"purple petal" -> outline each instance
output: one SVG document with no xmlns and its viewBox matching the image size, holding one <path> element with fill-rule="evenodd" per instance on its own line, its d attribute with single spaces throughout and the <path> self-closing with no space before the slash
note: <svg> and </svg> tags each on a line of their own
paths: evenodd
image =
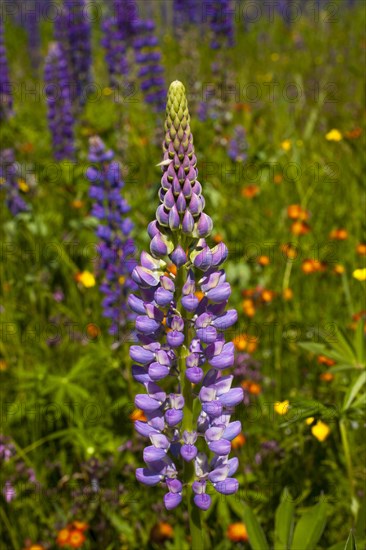
<svg viewBox="0 0 366 550">
<path fill-rule="evenodd" d="M 130 351 L 130 355 L 131 359 L 135 361 L 144 365 L 148 364 L 149 363 L 154 360 L 155 356 L 154 355 L 151 351 L 144 348 L 143 347 L 134 345 L 135 346 L 131 346 Z"/>
<path fill-rule="evenodd" d="M 205 511 L 210 507 L 211 503 L 211 498 L 208 494 L 204 493 L 205 494 L 196 494 L 193 499 L 196 506 Z"/>
<path fill-rule="evenodd" d="M 167 341 L 170 346 L 174 348 L 178 347 L 182 345 L 184 341 L 184 334 L 181 332 L 174 330 L 173 330 L 167 333 Z"/>
<path fill-rule="evenodd" d="M 218 482 L 218 483 L 214 485 L 215 489 L 219 492 L 225 495 L 234 494 L 238 489 L 239 485 L 238 481 L 234 478 L 228 478 L 224 481 Z"/>
<path fill-rule="evenodd" d="M 228 440 L 231 441 L 241 433 L 242 426 L 240 421 L 236 421 L 229 423 L 225 430 L 223 436 L 223 438 Z"/>
<path fill-rule="evenodd" d="M 151 381 L 151 379 L 145 368 L 139 365 L 132 365 L 132 374 L 134 379 L 138 382 L 142 384 L 143 384 L 147 383 Z"/>
<path fill-rule="evenodd" d="M 135 403 L 136 407 L 141 409 L 145 412 L 151 412 L 158 409 L 160 405 L 159 401 L 156 400 L 145 394 L 137 394 L 135 398 Z"/>
<path fill-rule="evenodd" d="M 149 365 L 148 372 L 149 376 L 152 380 L 156 381 L 160 380 L 164 378 L 169 374 L 170 370 L 170 368 L 157 362 L 154 362 Z"/>
<path fill-rule="evenodd" d="M 181 447 L 180 453 L 184 460 L 188 462 L 193 460 L 197 455 L 197 449 L 195 445 L 188 445 L 186 444 Z"/>
<path fill-rule="evenodd" d="M 213 441 L 208 445 L 211 451 L 220 456 L 227 455 L 230 453 L 231 447 L 231 443 L 224 439 L 222 439 L 217 441 Z"/>
<path fill-rule="evenodd" d="M 202 369 L 199 367 L 190 367 L 186 369 L 185 373 L 187 378 L 190 382 L 195 384 L 199 383 L 202 379 L 204 374 Z"/>
<path fill-rule="evenodd" d="M 168 409 L 165 413 L 165 419 L 167 423 L 170 427 L 172 427 L 176 425 L 182 421 L 183 417 L 183 412 L 182 410 L 174 409 Z"/>
<path fill-rule="evenodd" d="M 169 492 L 164 495 L 164 503 L 167 510 L 171 510 L 178 506 L 181 503 L 182 499 L 182 495 L 178 493 L 173 493 Z"/>
<path fill-rule="evenodd" d="M 136 469 L 136 477 L 138 481 L 146 485 L 150 486 L 154 486 L 158 484 L 161 480 L 161 475 L 154 472 L 146 468 L 140 468 Z"/>
<path fill-rule="evenodd" d="M 243 401 L 243 397 L 244 397 L 242 388 L 233 388 L 226 393 L 219 396 L 219 400 L 220 400 L 222 404 L 228 407 L 232 407 L 238 404 Z"/>
<path fill-rule="evenodd" d="M 165 458 L 166 454 L 165 450 L 160 448 L 157 448 L 153 445 L 146 447 L 143 452 L 143 458 L 146 463 L 154 462 L 162 459 Z"/>
<path fill-rule="evenodd" d="M 134 426 L 137 432 L 141 435 L 145 437 L 149 437 L 150 435 L 154 433 L 158 433 L 158 431 L 146 422 L 138 421 L 134 421 Z"/>
</svg>

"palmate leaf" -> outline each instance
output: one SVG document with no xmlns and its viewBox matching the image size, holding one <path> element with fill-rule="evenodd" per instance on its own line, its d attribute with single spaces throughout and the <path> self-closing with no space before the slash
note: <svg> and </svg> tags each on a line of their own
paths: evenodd
<svg viewBox="0 0 366 550">
<path fill-rule="evenodd" d="M 275 541 L 274 550 L 290 550 L 293 535 L 294 519 L 294 514 L 295 508 L 291 496 L 286 487 L 282 494 L 280 503 L 276 511 L 275 518 Z"/>
<path fill-rule="evenodd" d="M 351 385 L 345 395 L 343 405 L 343 411 L 345 411 L 349 409 L 352 403 L 359 393 L 366 382 L 366 371 L 363 371 Z"/>
<path fill-rule="evenodd" d="M 327 506 L 325 502 L 320 502 L 315 506 L 305 511 L 305 512 L 298 522 L 295 529 L 291 550 L 314 550 L 323 533 L 326 523 L 326 516 Z"/>
</svg>

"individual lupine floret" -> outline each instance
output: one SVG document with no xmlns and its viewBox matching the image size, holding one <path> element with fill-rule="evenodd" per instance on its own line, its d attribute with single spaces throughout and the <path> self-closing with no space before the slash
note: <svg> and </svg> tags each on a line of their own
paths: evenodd
<svg viewBox="0 0 366 550">
<path fill-rule="evenodd" d="M 134 223 L 126 216 L 131 209 L 121 194 L 124 184 L 122 177 L 120 163 L 113 161 L 114 152 L 106 149 L 104 143 L 98 137 L 94 137 L 90 140 L 89 159 L 94 165 L 88 168 L 86 175 L 91 183 L 89 194 L 94 201 L 92 213 L 100 222 L 96 234 L 100 240 L 99 251 L 100 257 L 99 268 L 105 276 L 100 288 L 105 297 L 102 303 L 105 317 L 111 320 L 110 333 L 117 336 L 132 316 L 127 307 L 127 300 L 129 293 L 137 288 L 131 277 L 131 273 L 137 263 L 134 258 L 135 248 L 134 242 L 130 235 Z"/>
<path fill-rule="evenodd" d="M 67 60 L 62 46 L 57 42 L 50 45 L 46 60 L 44 73 L 46 98 L 48 113 L 48 121 L 49 127 L 52 137 L 54 156 L 56 160 L 73 159 L 75 151 L 74 142 L 74 125 L 75 121 L 72 111 L 71 88 L 71 77 L 69 73 Z"/>
<path fill-rule="evenodd" d="M 234 377 L 225 372 L 234 364 L 234 343 L 225 341 L 224 331 L 237 321 L 236 310 L 226 308 L 231 291 L 223 269 L 219 267 L 229 253 L 223 242 L 212 248 L 205 242 L 212 229 L 212 220 L 203 210 L 205 205 L 201 185 L 197 179 L 196 159 L 184 86 L 176 80 L 169 88 L 166 112 L 163 169 L 159 198 L 161 203 L 156 212 L 156 220 L 149 224 L 150 254 L 142 252 L 140 263 L 133 271 L 132 277 L 139 287 L 139 295 L 130 295 L 129 302 L 132 311 L 136 313 L 137 344 L 130 347 L 130 355 L 134 363 L 132 370 L 134 378 L 145 387 L 146 393 L 136 395 L 135 405 L 144 411 L 148 421 L 134 423 L 138 432 L 149 439 L 151 444 L 145 449 L 144 458 L 146 467 L 136 469 L 137 480 L 148 485 L 165 484 L 168 490 L 164 498 L 165 506 L 170 510 L 182 501 L 182 491 L 187 491 L 197 507 L 206 510 L 212 501 L 206 491 L 208 482 L 220 493 L 231 494 L 238 490 L 238 482 L 232 477 L 238 466 L 237 458 L 229 459 L 231 440 L 242 431 L 240 421 L 230 421 L 236 405 L 243 400 L 243 388 L 231 388 Z"/>
<path fill-rule="evenodd" d="M 15 160 L 15 155 L 13 149 L 5 149 L 0 152 L 0 190 L 4 187 L 6 196 L 5 202 L 8 209 L 13 216 L 17 216 L 18 214 L 29 211 L 30 207 L 21 196 L 19 190 L 19 182 L 21 177 L 19 164 Z"/>
<path fill-rule="evenodd" d="M 13 102 L 11 88 L 11 84 L 9 76 L 8 64 L 7 60 L 6 51 L 4 40 L 4 29 L 2 20 L 0 17 L 0 121 L 3 121 L 7 119 L 12 115 L 13 107 Z"/>
</svg>

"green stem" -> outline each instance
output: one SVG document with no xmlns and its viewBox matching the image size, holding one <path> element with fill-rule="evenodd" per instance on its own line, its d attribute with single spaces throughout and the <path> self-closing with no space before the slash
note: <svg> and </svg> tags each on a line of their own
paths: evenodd
<svg viewBox="0 0 366 550">
<path fill-rule="evenodd" d="M 354 481 L 352 461 L 350 450 L 346 425 L 344 419 L 339 420 L 339 425 L 342 443 L 346 464 L 347 471 L 349 482 L 350 496 L 353 503 L 355 499 L 354 488 Z"/>
<path fill-rule="evenodd" d="M 193 501 L 193 493 L 191 485 L 194 480 L 194 465 L 190 462 L 184 462 L 183 473 L 183 477 L 187 498 L 189 521 L 189 525 L 191 537 L 191 546 L 192 550 L 204 550 L 204 541 L 203 532 L 201 524 L 201 515 L 200 511 L 195 505 Z M 189 352 L 186 345 L 182 345 L 179 351 L 179 373 L 181 389 L 184 399 L 182 430 L 190 432 L 194 431 L 194 426 L 193 403 L 194 399 L 191 382 L 185 377 L 186 363 L 186 358 Z M 180 300 L 182 292 L 182 288 L 186 278 L 186 269 L 184 265 L 177 271 L 176 282 L 177 310 L 180 306 Z M 185 342 L 188 346 L 191 338 L 191 330 L 189 324 L 185 319 Z"/>
</svg>

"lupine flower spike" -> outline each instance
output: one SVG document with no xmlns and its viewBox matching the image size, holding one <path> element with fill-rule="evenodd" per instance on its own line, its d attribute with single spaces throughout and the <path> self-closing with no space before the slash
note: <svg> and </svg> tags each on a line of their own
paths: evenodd
<svg viewBox="0 0 366 550">
<path fill-rule="evenodd" d="M 105 297 L 103 303 L 104 316 L 111 320 L 110 333 L 116 336 L 132 316 L 127 307 L 127 298 L 131 290 L 136 290 L 138 286 L 131 280 L 131 273 L 136 265 L 136 260 L 134 259 L 135 245 L 130 235 L 133 225 L 127 214 L 130 208 L 126 201 L 121 195 L 124 184 L 122 177 L 120 164 L 113 160 L 114 155 L 113 151 L 107 149 L 99 137 L 90 138 L 89 160 L 94 164 L 87 171 L 86 175 L 91 183 L 90 196 L 95 201 L 93 206 L 92 213 L 100 222 L 97 231 L 97 235 L 100 240 L 99 250 L 100 260 L 99 268 L 105 276 L 100 288 Z"/>
<path fill-rule="evenodd" d="M 46 87 L 45 88 L 48 113 L 48 122 L 50 131 L 52 136 L 54 156 L 56 160 L 71 159 L 74 157 L 74 119 L 72 111 L 71 88 L 71 79 L 65 54 L 62 45 L 56 42 L 51 44 L 49 50 L 45 65 L 44 75 Z"/>
<path fill-rule="evenodd" d="M 241 422 L 231 420 L 235 405 L 243 400 L 243 388 L 232 388 L 233 376 L 227 372 L 234 362 L 234 346 L 232 342 L 225 343 L 224 331 L 237 321 L 237 312 L 232 309 L 226 310 L 231 289 L 221 265 L 229 253 L 223 242 L 211 249 L 205 241 L 212 229 L 212 219 L 203 211 L 205 203 L 197 176 L 196 160 L 184 85 L 177 80 L 169 86 L 165 127 L 164 158 L 161 164 L 163 172 L 159 194 L 160 204 L 156 212 L 156 219 L 149 224 L 150 254 L 142 252 L 139 266 L 133 270 L 132 277 L 139 287 L 139 294 L 130 296 L 129 303 L 132 310 L 137 314 L 136 323 L 139 345 L 130 346 L 130 354 L 133 361 L 133 376 L 145 389 L 147 393 L 139 393 L 135 399 L 136 406 L 144 411 L 148 422 L 136 421 L 135 426 L 138 432 L 150 441 L 143 454 L 145 466 L 137 469 L 136 478 L 147 486 L 161 484 L 167 489 L 164 499 L 165 507 L 169 510 L 179 505 L 185 492 L 189 499 L 193 548 L 197 518 L 196 507 L 206 511 L 212 502 L 206 488 L 210 483 L 219 493 L 230 494 L 237 492 L 238 482 L 233 476 L 238 467 L 237 457 L 229 458 L 231 440 L 241 432 Z"/>
<path fill-rule="evenodd" d="M 6 51 L 4 40 L 4 31 L 3 22 L 0 17 L 0 121 L 3 121 L 7 119 L 12 115 L 13 103 L 11 88 Z"/>
</svg>

